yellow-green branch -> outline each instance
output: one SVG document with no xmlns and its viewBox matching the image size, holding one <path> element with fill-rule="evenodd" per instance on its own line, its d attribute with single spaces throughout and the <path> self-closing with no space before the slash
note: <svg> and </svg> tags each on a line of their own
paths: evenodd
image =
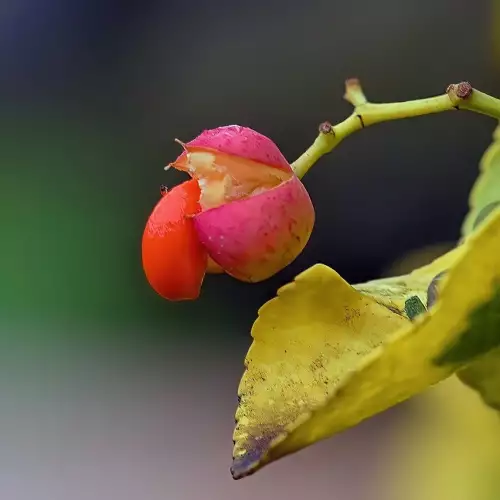
<svg viewBox="0 0 500 500">
<path fill-rule="evenodd" d="M 354 111 L 348 118 L 336 125 L 332 125 L 327 122 L 321 124 L 319 128 L 319 134 L 314 142 L 292 165 L 293 170 L 299 178 L 303 177 L 312 166 L 325 154 L 329 153 L 344 139 L 356 131 L 368 126 L 381 122 L 424 115 L 446 111 L 467 110 L 490 116 L 500 120 L 500 100 L 490 96 L 475 89 L 467 82 L 449 85 L 445 94 L 439 96 L 403 102 L 387 103 L 374 103 L 368 102 L 357 79 L 346 80 L 346 90 L 344 98 L 354 106 Z"/>
</svg>

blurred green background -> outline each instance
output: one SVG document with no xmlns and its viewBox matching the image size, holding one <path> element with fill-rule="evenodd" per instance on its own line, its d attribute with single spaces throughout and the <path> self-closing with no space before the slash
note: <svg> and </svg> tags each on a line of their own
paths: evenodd
<svg viewBox="0 0 500 500">
<path fill-rule="evenodd" d="M 291 162 L 311 143 L 321 120 L 341 121 L 351 110 L 342 99 L 344 79 L 358 75 L 373 101 L 405 100 L 442 93 L 449 83 L 466 79 L 485 92 L 500 96 L 500 82 L 492 35 L 492 2 L 459 0 L 378 0 L 287 2 L 280 0 L 188 2 L 94 0 L 3 0 L 0 10 L 0 125 L 1 282 L 0 291 L 0 489 L 8 498 L 41 500 L 120 499 L 301 499 L 305 496 L 349 500 L 378 498 L 371 481 L 376 476 L 391 426 L 412 409 L 409 404 L 278 463 L 245 481 L 233 482 L 229 474 L 236 392 L 256 310 L 296 274 L 318 261 L 331 265 L 350 282 L 375 278 L 410 250 L 457 239 L 480 156 L 490 141 L 494 125 L 490 119 L 462 112 L 382 124 L 351 137 L 309 173 L 304 180 L 317 209 L 317 224 L 307 249 L 291 266 L 267 282 L 250 286 L 223 276 L 207 277 L 200 301 L 173 305 L 156 296 L 143 278 L 139 246 L 145 221 L 159 196 L 159 184 L 173 185 L 183 176 L 162 169 L 180 153 L 174 138 L 188 141 L 204 129 L 234 123 L 249 126 L 271 137 Z"/>
</svg>

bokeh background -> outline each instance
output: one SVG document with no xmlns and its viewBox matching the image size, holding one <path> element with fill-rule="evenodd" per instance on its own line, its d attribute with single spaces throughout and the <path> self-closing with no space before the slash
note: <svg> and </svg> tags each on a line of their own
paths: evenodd
<svg viewBox="0 0 500 500">
<path fill-rule="evenodd" d="M 174 138 L 188 141 L 204 129 L 234 123 L 249 126 L 271 137 L 291 162 L 315 139 L 318 122 L 342 120 L 351 110 L 342 99 L 344 79 L 359 76 L 373 101 L 405 100 L 442 93 L 449 83 L 466 79 L 489 94 L 500 95 L 492 19 L 493 2 L 485 0 L 377 0 L 287 2 L 283 0 L 161 2 L 157 0 L 2 0 L 0 7 L 0 229 L 0 497 L 19 500 L 194 500 L 334 498 L 344 500 L 383 499 L 381 470 L 393 429 L 413 411 L 411 402 L 282 461 L 243 481 L 234 482 L 229 474 L 236 393 L 256 311 L 282 285 L 315 262 L 327 263 L 352 282 L 379 277 L 398 259 L 416 248 L 455 241 L 467 206 L 467 195 L 477 173 L 477 162 L 490 141 L 494 122 L 477 114 L 453 113 L 383 124 L 354 135 L 312 169 L 304 180 L 317 209 L 316 227 L 306 250 L 292 265 L 265 283 L 249 286 L 223 276 L 207 278 L 200 301 L 173 305 L 156 296 L 142 276 L 140 242 L 145 221 L 157 200 L 161 183 L 176 184 L 183 176 L 162 169 L 180 153 Z"/>
</svg>

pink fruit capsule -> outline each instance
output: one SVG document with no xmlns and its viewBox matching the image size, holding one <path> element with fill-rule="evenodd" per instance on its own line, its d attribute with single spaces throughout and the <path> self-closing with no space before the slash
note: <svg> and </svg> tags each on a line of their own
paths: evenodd
<svg viewBox="0 0 500 500">
<path fill-rule="evenodd" d="M 275 143 L 252 129 L 234 125 L 205 131 L 187 144 L 182 144 L 184 151 L 170 166 L 188 173 L 198 184 L 200 193 L 198 202 L 200 210 L 192 215 L 193 224 L 199 242 L 208 254 L 206 272 L 225 272 L 242 281 L 255 282 L 269 278 L 292 262 L 303 250 L 313 229 L 315 217 L 314 208 L 308 193 Z"/>
<path fill-rule="evenodd" d="M 313 229 L 315 215 L 313 206 L 307 191 L 275 144 L 271 140 L 249 128 L 233 125 L 203 132 L 194 140 L 184 145 L 185 152 L 171 165 L 184 171 L 199 181 L 201 192 L 200 202 L 201 212 L 194 217 L 195 225 L 200 240 L 207 250 L 210 258 L 229 274 L 241 280 L 255 282 L 269 278 L 292 262 L 303 250 Z"/>
</svg>

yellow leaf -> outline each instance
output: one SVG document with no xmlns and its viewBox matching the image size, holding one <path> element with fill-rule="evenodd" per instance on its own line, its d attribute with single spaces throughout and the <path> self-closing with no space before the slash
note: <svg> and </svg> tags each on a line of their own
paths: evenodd
<svg viewBox="0 0 500 500">
<path fill-rule="evenodd" d="M 476 357 L 483 355 L 494 347 L 495 332 L 500 332 L 500 316 L 489 313 L 488 342 L 477 346 L 477 329 L 485 326 L 480 323 L 469 324 L 468 317 L 481 306 L 496 305 L 496 284 L 500 276 L 500 214 L 498 210 L 461 246 L 432 263 L 403 278 L 393 278 L 356 286 L 356 291 L 327 266 L 315 266 L 299 276 L 295 282 L 283 288 L 277 298 L 263 306 L 252 331 L 254 341 L 246 360 L 247 369 L 240 384 L 240 403 L 236 418 L 233 476 L 237 478 L 250 474 L 266 464 L 330 436 L 421 391 L 448 376 Z M 443 283 L 440 299 L 432 309 L 410 323 L 403 307 L 412 293 L 423 302 L 427 288 L 435 274 L 448 269 L 448 274 Z M 316 359 L 321 370 L 316 376 L 312 368 Z"/>
<path fill-rule="evenodd" d="M 480 393 L 483 401 L 490 407 L 500 411 L 500 349 L 496 348 L 476 361 L 468 365 L 457 373 L 460 380 Z M 496 314 L 500 314 L 500 308 L 497 303 Z"/>
<path fill-rule="evenodd" d="M 427 304 L 428 294 L 428 288 L 431 281 L 435 276 L 451 267 L 457 260 L 464 251 L 464 246 L 459 246 L 439 257 L 429 264 L 415 270 L 407 275 L 376 280 L 361 284 L 353 285 L 355 289 L 364 294 L 368 294 L 374 298 L 379 302 L 391 308 L 395 308 L 401 311 L 405 310 L 405 303 L 410 297 L 417 296 L 423 304 Z"/>
<path fill-rule="evenodd" d="M 465 219 L 462 229 L 463 236 L 467 236 L 490 217 L 494 217 L 500 215 L 500 126 L 497 127 L 493 134 L 493 142 L 486 150 L 480 162 L 480 174 L 471 191 L 469 199 L 470 210 Z M 480 393 L 484 402 L 495 409 L 500 410 L 500 349 L 495 349 L 487 355 L 458 372 L 459 379 Z M 497 344 L 498 333 L 489 324 L 495 325 L 500 314 L 500 294 L 495 307 L 490 307 L 489 311 L 480 311 L 470 320 L 482 324 L 482 334 L 475 340 L 483 341 L 483 352 L 488 351 Z M 494 1 L 496 22 L 500 21 L 500 2 Z"/>
<path fill-rule="evenodd" d="M 465 236 L 469 235 L 482 221 L 494 211 L 500 207 L 500 126 L 498 126 L 493 134 L 493 143 L 488 147 L 480 161 L 479 170 L 480 174 L 475 183 L 471 191 L 469 198 L 469 211 L 462 225 L 462 234 Z"/>
<path fill-rule="evenodd" d="M 245 472 L 248 464 L 258 458 L 267 448 L 273 438 L 283 434 L 287 425 L 296 420 L 302 413 L 323 403 L 345 373 L 360 357 L 365 355 L 381 344 L 390 332 L 396 330 L 408 321 L 401 312 L 395 312 L 356 291 L 333 270 L 326 266 L 318 264 L 298 276 L 294 282 L 285 286 L 278 291 L 278 297 L 263 306 L 252 330 L 254 341 L 247 355 L 246 362 L 247 369 L 240 384 L 239 391 L 240 404 L 236 414 L 237 425 L 234 434 L 235 441 L 233 473 L 236 477 Z"/>
</svg>

